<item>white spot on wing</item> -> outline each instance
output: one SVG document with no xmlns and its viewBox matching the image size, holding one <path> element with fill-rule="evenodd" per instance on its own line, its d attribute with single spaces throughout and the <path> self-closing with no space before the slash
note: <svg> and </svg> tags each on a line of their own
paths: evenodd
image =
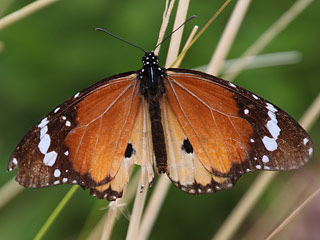
<svg viewBox="0 0 320 240">
<path fill-rule="evenodd" d="M 69 155 L 69 151 L 65 151 L 67 152 L 64 152 L 64 155 L 68 156 Z"/>
<path fill-rule="evenodd" d="M 252 143 L 256 142 L 255 141 L 255 140 L 251 138 L 250 141 Z"/>
<path fill-rule="evenodd" d="M 305 146 L 309 141 L 309 139 L 308 138 L 304 138 L 303 143 Z"/>
<path fill-rule="evenodd" d="M 18 164 L 17 160 L 18 159 L 14 158 L 13 157 L 12 162 L 15 166 L 16 165 Z"/>
<path fill-rule="evenodd" d="M 70 121 L 66 121 L 65 125 L 69 127 L 70 125 L 71 127 L 71 125 Z"/>
<path fill-rule="evenodd" d="M 47 126 L 43 126 L 45 127 L 41 128 L 40 133 L 40 139 L 44 137 L 44 136 L 47 132 L 48 131 L 48 127 Z"/>
<path fill-rule="evenodd" d="M 265 147 L 268 151 L 273 151 L 277 149 L 278 147 L 278 145 L 275 139 L 271 138 L 270 138 L 267 136 L 265 136 L 262 140 Z"/>
<path fill-rule="evenodd" d="M 48 166 L 52 166 L 54 165 L 57 158 L 57 153 L 55 151 L 51 151 L 51 152 L 45 154 L 44 158 L 43 159 L 43 163 Z"/>
<path fill-rule="evenodd" d="M 60 109 L 60 107 L 59 107 L 55 109 L 54 112 L 55 113 L 57 113 Z"/>
<path fill-rule="evenodd" d="M 66 117 L 64 116 L 61 117 L 63 118 L 61 119 L 66 120 Z"/>
<path fill-rule="evenodd" d="M 272 104 L 268 103 L 266 103 L 267 106 L 266 107 L 267 109 L 273 112 L 277 112 L 278 111 Z"/>
<path fill-rule="evenodd" d="M 249 112 L 248 108 L 247 110 L 246 108 L 244 111 L 244 115 L 245 113 L 247 115 Z"/>
<path fill-rule="evenodd" d="M 265 155 L 262 157 L 262 161 L 265 163 L 268 163 L 269 161 L 269 157 Z"/>
<path fill-rule="evenodd" d="M 268 116 L 269 116 L 271 120 L 275 121 L 276 123 L 279 121 L 277 121 L 275 113 L 271 111 L 268 111 Z"/>
<path fill-rule="evenodd" d="M 269 121 L 268 121 L 266 126 L 268 130 L 274 139 L 276 140 L 280 134 L 281 129 L 279 127 L 277 123 L 278 122 L 276 122 L 272 120 L 271 120 Z"/>
<path fill-rule="evenodd" d="M 232 87 L 236 88 L 236 84 L 235 86 L 232 82 L 227 83 Z"/>
<path fill-rule="evenodd" d="M 310 156 L 311 156 L 313 152 L 313 148 L 309 148 L 308 152 Z"/>
<path fill-rule="evenodd" d="M 40 128 L 41 128 L 48 124 L 49 122 L 47 119 L 47 117 L 43 119 L 42 120 L 38 126 Z"/>
<path fill-rule="evenodd" d="M 44 134 L 44 137 L 43 135 L 38 145 L 38 147 L 39 149 L 42 154 L 46 154 L 50 145 L 51 142 L 50 137 L 48 134 Z"/>
<path fill-rule="evenodd" d="M 55 186 L 56 185 L 60 183 L 60 180 L 55 180 L 57 181 L 54 181 Z"/>
<path fill-rule="evenodd" d="M 275 112 L 278 111 L 271 104 L 267 103 L 267 108 L 269 109 L 268 114 L 270 120 L 267 122 L 266 127 L 271 135 L 272 135 L 272 138 L 265 136 L 262 140 L 265 146 L 268 151 L 273 151 L 277 149 L 278 147 L 278 145 L 276 141 L 277 140 L 279 135 L 280 135 L 281 130 L 279 126 L 278 125 L 278 120 L 277 120 Z"/>
<path fill-rule="evenodd" d="M 62 181 L 64 183 L 66 183 L 68 180 L 68 178 L 63 178 Z"/>
<path fill-rule="evenodd" d="M 261 165 L 256 165 L 256 169 L 261 169 Z"/>
<path fill-rule="evenodd" d="M 190 189 L 189 192 L 190 193 L 194 194 L 195 192 L 195 190 L 194 189 Z"/>
<path fill-rule="evenodd" d="M 55 178 L 60 177 L 61 173 L 62 172 L 58 169 L 55 169 L 54 173 L 54 177 L 57 177 Z"/>
<path fill-rule="evenodd" d="M 255 98 L 256 100 L 260 99 L 254 94 L 252 94 L 253 98 Z"/>
<path fill-rule="evenodd" d="M 79 92 L 75 94 L 74 97 L 75 98 L 76 98 L 81 94 Z"/>
</svg>

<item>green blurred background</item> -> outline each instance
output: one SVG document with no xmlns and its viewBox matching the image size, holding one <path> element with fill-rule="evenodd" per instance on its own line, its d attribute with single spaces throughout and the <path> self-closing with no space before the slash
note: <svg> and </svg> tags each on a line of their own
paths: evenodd
<svg viewBox="0 0 320 240">
<path fill-rule="evenodd" d="M 165 1 L 149 0 L 125 0 L 119 1 L 97 0 L 62 0 L 0 31 L 0 37 L 3 47 L 0 58 L 0 187 L 15 176 L 15 171 L 7 174 L 6 169 L 9 157 L 13 149 L 29 128 L 56 106 L 80 90 L 107 76 L 141 68 L 142 52 L 100 32 L 93 31 L 97 27 L 102 27 L 148 50 L 155 46 L 161 22 Z M 276 104 L 298 120 L 320 91 L 320 52 L 319 48 L 320 38 L 320 1 L 315 1 L 262 52 L 267 53 L 289 51 L 299 51 L 303 58 L 297 64 L 244 71 L 235 82 Z M 215 194 L 191 196 L 172 186 L 167 197 L 151 235 L 150 239 L 209 239 L 233 208 L 257 174 L 247 174 L 241 178 L 235 188 Z M 70 186 L 58 186 L 44 189 L 28 189 L 17 196 L 0 211 L 0 239 L 31 239 L 37 232 Z M 104 212 L 108 202 L 100 200 L 88 195 L 88 191 L 78 190 L 74 197 L 46 235 L 44 239 L 76 239 L 85 226 L 89 230 Z M 228 58 L 235 58 L 239 56 L 296 1 L 290 0 L 281 1 L 271 0 L 269 1 L 253 1 L 244 20 Z M 180 67 L 187 68 L 194 68 L 207 64 L 224 28 L 236 1 L 233 1 L 189 51 Z M 199 16 L 186 26 L 184 41 L 195 23 L 201 28 L 221 5 L 222 1 L 192 0 L 187 14 Z M 250 226 L 272 201 L 281 189 L 278 183 L 283 182 L 299 173 L 295 171 L 288 173 L 281 173 L 255 209 L 238 235 L 248 230 Z M 302 173 L 309 174 L 306 168 L 313 168 L 314 175 L 319 174 L 319 158 L 320 130 L 319 119 L 310 131 L 315 144 L 315 156 Z M 32 2 L 26 0 L 12 1 L 8 8 L 1 9 L 8 0 L 1 0 L 0 7 L 2 17 Z M 128 223 L 124 217 L 120 217 L 114 231 L 112 239 L 124 239 Z M 164 64 L 168 42 L 162 46 L 159 63 Z M 167 33 L 171 31 L 174 19 L 172 15 Z M 89 213 L 93 217 L 87 222 Z"/>
</svg>

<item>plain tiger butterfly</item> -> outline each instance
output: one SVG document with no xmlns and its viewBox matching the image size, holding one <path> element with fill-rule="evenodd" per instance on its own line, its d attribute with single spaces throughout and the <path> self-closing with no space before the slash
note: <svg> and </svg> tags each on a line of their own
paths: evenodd
<svg viewBox="0 0 320 240">
<path fill-rule="evenodd" d="M 90 188 L 90 194 L 113 201 L 121 197 L 124 186 L 128 183 L 130 166 L 134 164 L 140 165 L 142 169 L 142 177 L 152 184 L 155 172 L 166 173 L 172 182 L 183 191 L 192 194 L 201 194 L 214 192 L 232 187 L 243 174 L 260 170 L 288 170 L 300 168 L 312 157 L 313 143 L 306 131 L 291 117 L 282 110 L 259 96 L 230 82 L 202 72 L 187 69 L 163 68 L 158 65 L 158 57 L 153 52 L 146 52 L 142 59 L 143 66 L 140 70 L 123 73 L 106 78 L 77 93 L 57 107 L 33 127 L 24 137 L 13 152 L 8 165 L 8 171 L 18 168 L 16 179 L 22 186 L 36 188 L 64 184 L 77 184 L 85 189 Z"/>
</svg>

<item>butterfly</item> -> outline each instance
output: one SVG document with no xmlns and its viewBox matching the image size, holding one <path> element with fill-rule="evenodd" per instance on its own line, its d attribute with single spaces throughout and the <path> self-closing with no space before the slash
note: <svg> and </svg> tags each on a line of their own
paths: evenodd
<svg viewBox="0 0 320 240">
<path fill-rule="evenodd" d="M 243 174 L 260 170 L 288 170 L 300 168 L 312 157 L 313 143 L 306 131 L 291 117 L 282 110 L 259 96 L 230 82 L 202 72 L 187 69 L 163 68 L 159 66 L 158 58 L 153 51 L 146 52 L 142 59 L 143 66 L 140 70 L 123 73 L 106 78 L 96 83 L 71 97 L 53 110 L 28 131 L 11 155 L 8 166 L 9 171 L 18 168 L 16 180 L 21 186 L 36 188 L 64 184 L 77 184 L 85 189 L 89 188 L 91 195 L 111 201 L 121 197 L 125 186 L 129 180 L 129 170 L 132 165 L 140 165 L 142 170 L 142 178 L 152 184 L 156 172 L 166 174 L 175 185 L 183 191 L 192 194 L 212 193 L 232 187 Z"/>
</svg>

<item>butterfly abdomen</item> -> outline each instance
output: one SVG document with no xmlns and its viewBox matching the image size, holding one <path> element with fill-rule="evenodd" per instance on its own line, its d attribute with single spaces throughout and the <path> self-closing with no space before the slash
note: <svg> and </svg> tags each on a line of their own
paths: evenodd
<svg viewBox="0 0 320 240">
<path fill-rule="evenodd" d="M 167 166 L 167 156 L 165 140 L 163 126 L 161 120 L 161 113 L 159 101 L 152 101 L 149 105 L 149 113 L 151 122 L 152 138 L 154 152 L 156 160 L 156 166 L 159 173 L 163 173 L 166 172 Z"/>
</svg>

